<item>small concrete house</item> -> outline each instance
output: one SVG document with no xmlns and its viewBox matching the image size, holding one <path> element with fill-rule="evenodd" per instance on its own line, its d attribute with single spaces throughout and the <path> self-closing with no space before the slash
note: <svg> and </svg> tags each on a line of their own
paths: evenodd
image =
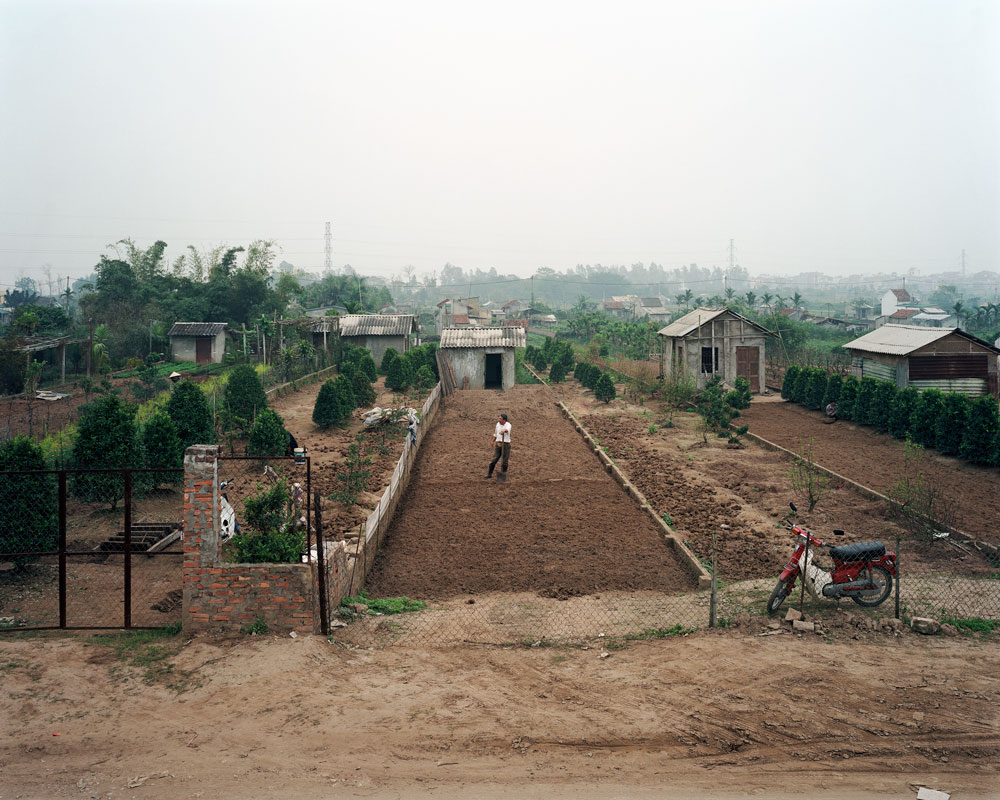
<svg viewBox="0 0 1000 800">
<path fill-rule="evenodd" d="M 662 374 L 666 375 L 675 370 L 685 370 L 696 380 L 699 388 L 703 388 L 714 375 L 720 374 L 725 384 L 732 385 L 738 376 L 747 380 L 753 393 L 760 393 L 764 387 L 765 363 L 765 341 L 773 334 L 758 324 L 729 309 L 696 308 L 658 331 L 658 336 L 661 343 L 660 366 Z"/>
<path fill-rule="evenodd" d="M 998 356 L 1000 349 L 958 328 L 934 328 L 919 326 L 890 324 L 881 327 L 842 346 L 852 354 L 852 373 L 858 377 L 870 377 L 895 382 L 899 388 L 913 386 L 920 390 L 931 388 L 964 393 L 974 397 L 983 394 L 998 395 Z"/>
<path fill-rule="evenodd" d="M 526 334 L 524 328 L 512 325 L 503 327 L 473 328 L 451 328 L 443 330 L 440 341 L 440 350 L 447 356 L 453 371 L 457 388 L 484 389 L 511 389 L 515 383 L 515 348 L 526 346 Z"/>
<path fill-rule="evenodd" d="M 371 353 L 376 365 L 379 365 L 386 350 L 391 347 L 401 354 L 410 349 L 410 334 L 419 331 L 415 315 L 355 315 L 339 316 L 340 335 L 341 341 L 368 349 Z"/>
<path fill-rule="evenodd" d="M 175 322 L 169 332 L 171 360 L 176 362 L 187 361 L 200 364 L 213 363 L 222 363 L 224 355 L 228 326 L 224 323 Z"/>
</svg>

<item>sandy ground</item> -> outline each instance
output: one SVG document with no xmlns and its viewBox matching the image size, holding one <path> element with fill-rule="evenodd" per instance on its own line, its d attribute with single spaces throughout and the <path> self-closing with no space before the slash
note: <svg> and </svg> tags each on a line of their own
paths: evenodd
<svg viewBox="0 0 1000 800">
<path fill-rule="evenodd" d="M 875 636 L 869 639 L 761 636 L 730 630 L 634 644 L 601 658 L 601 647 L 513 648 L 481 647 L 346 649 L 316 637 L 177 640 L 171 669 L 152 676 L 84 637 L 0 639 L 0 773 L 0 798 L 99 797 L 187 798 L 632 797 L 763 797 L 914 798 L 917 783 L 952 792 L 955 799 L 1000 796 L 1000 648 L 968 639 Z"/>
</svg>

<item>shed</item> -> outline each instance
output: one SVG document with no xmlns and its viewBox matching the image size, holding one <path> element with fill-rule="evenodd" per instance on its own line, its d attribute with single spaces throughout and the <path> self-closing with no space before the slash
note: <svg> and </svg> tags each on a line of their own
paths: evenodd
<svg viewBox="0 0 1000 800">
<path fill-rule="evenodd" d="M 175 322 L 169 331 L 171 358 L 174 362 L 191 361 L 201 364 L 223 362 L 228 324 L 219 322 Z"/>
<path fill-rule="evenodd" d="M 973 396 L 984 394 L 998 395 L 998 356 L 1000 349 L 958 328 L 934 328 L 919 326 L 889 324 L 842 346 L 852 354 L 852 373 L 859 377 L 871 377 L 894 382 L 900 389 L 910 385 L 920 390 L 931 388 L 959 392 Z"/>
<path fill-rule="evenodd" d="M 515 348 L 526 346 L 526 332 L 521 326 L 506 326 L 483 328 L 447 328 L 441 333 L 440 348 L 448 357 L 454 374 L 456 387 L 466 388 L 483 389 L 509 389 L 515 385 Z"/>
<path fill-rule="evenodd" d="M 415 315 L 392 315 L 374 314 L 372 315 L 346 315 L 339 318 L 340 336 L 342 341 L 366 348 L 370 351 L 376 364 L 380 364 L 385 351 L 391 347 L 401 354 L 410 349 L 410 334 L 419 331 Z"/>
<path fill-rule="evenodd" d="M 738 376 L 747 380 L 753 393 L 760 393 L 763 388 L 765 369 L 765 344 L 767 337 L 774 335 L 765 328 L 730 309 L 695 308 L 657 332 L 661 343 L 660 364 L 661 372 L 665 375 L 676 369 L 684 369 L 696 380 L 699 388 L 703 388 L 715 374 L 720 374 L 725 383 L 732 385 Z"/>
</svg>

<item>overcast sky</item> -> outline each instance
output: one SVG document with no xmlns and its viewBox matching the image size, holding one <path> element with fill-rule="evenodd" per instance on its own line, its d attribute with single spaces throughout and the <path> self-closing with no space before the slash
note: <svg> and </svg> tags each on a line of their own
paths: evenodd
<svg viewBox="0 0 1000 800">
<path fill-rule="evenodd" d="M 334 225 L 334 265 L 349 263 L 364 274 L 392 275 L 411 263 L 419 275 L 450 263 L 527 275 L 540 265 L 562 269 L 580 263 L 726 264 L 731 237 L 740 263 L 755 273 L 933 271 L 957 267 L 965 247 L 970 270 L 1000 266 L 1000 2 L 951 0 L 828 2 L 505 2 L 129 2 L 0 0 L 0 284 L 22 275 L 79 275 L 89 271 L 108 243 L 129 235 L 144 246 L 163 238 L 173 259 L 186 245 L 239 244 L 258 237 L 278 240 L 282 258 L 306 269 L 323 268 L 325 221 Z"/>
</svg>

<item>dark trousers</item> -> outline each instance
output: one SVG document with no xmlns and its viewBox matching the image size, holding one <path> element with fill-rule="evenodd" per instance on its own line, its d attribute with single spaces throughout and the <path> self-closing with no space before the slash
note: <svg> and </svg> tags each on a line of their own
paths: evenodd
<svg viewBox="0 0 1000 800">
<path fill-rule="evenodd" d="M 494 456 L 489 465 L 488 475 L 492 475 L 497 462 L 502 458 L 501 469 L 503 473 L 507 472 L 511 444 L 506 442 L 501 445 L 500 443 L 495 444 L 494 451 Z"/>
</svg>

